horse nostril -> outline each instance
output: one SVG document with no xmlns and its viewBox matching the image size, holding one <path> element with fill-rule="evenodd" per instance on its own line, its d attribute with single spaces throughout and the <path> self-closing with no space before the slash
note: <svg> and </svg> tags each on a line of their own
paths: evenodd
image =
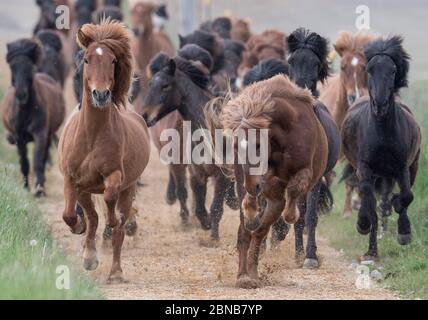
<svg viewBox="0 0 428 320">
<path fill-rule="evenodd" d="M 145 113 L 142 115 L 144 120 L 147 121 L 148 117 L 148 115 L 149 114 Z"/>
<path fill-rule="evenodd" d="M 262 189 L 261 185 L 259 182 L 257 185 L 256 183 L 255 189 L 256 195 L 259 195 L 261 193 Z"/>
<path fill-rule="evenodd" d="M 96 99 L 98 100 L 99 98 L 99 92 L 98 91 L 94 89 L 92 92 L 92 96 Z"/>
</svg>

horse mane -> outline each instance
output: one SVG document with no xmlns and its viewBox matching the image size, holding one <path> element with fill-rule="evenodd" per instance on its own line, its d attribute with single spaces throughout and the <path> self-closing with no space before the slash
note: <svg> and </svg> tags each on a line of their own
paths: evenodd
<svg viewBox="0 0 428 320">
<path fill-rule="evenodd" d="M 322 83 L 329 76 L 330 72 L 330 66 L 328 60 L 329 47 L 329 43 L 327 39 L 323 37 L 316 33 L 304 28 L 298 28 L 289 35 L 287 39 L 287 44 L 290 55 L 301 49 L 307 49 L 313 52 L 318 58 L 321 62 L 319 79 Z"/>
<path fill-rule="evenodd" d="M 180 48 L 187 44 L 193 43 L 206 50 L 210 53 L 213 59 L 214 64 L 212 71 L 213 74 L 223 68 L 224 62 L 224 49 L 221 44 L 218 37 L 214 34 L 201 30 L 197 30 L 192 33 L 188 35 L 183 37 L 184 36 L 179 35 Z"/>
<path fill-rule="evenodd" d="M 173 58 L 175 64 L 177 68 L 187 76 L 188 76 L 191 81 L 199 87 L 203 89 L 207 89 L 209 84 L 209 78 L 204 72 L 194 65 L 189 61 L 179 56 Z M 171 59 L 166 53 L 158 53 L 151 61 L 149 67 L 152 76 L 165 68 L 169 66 Z"/>
<path fill-rule="evenodd" d="M 36 34 L 36 38 L 41 42 L 43 46 L 48 46 L 52 48 L 57 52 L 59 53 L 62 49 L 62 44 L 61 40 L 59 36 L 55 31 L 48 29 L 42 29 Z"/>
<path fill-rule="evenodd" d="M 100 23 L 103 19 L 110 18 L 111 20 L 122 21 L 123 19 L 123 15 L 119 7 L 114 6 L 110 5 L 105 5 L 94 12 L 93 17 L 93 22 L 96 23 Z"/>
<path fill-rule="evenodd" d="M 25 38 L 26 39 L 21 39 L 11 42 L 7 44 L 7 52 L 6 59 L 9 64 L 14 58 L 20 56 L 24 56 L 30 59 L 34 65 L 39 65 L 41 61 L 42 57 L 42 51 L 41 44 L 36 40 Z"/>
<path fill-rule="evenodd" d="M 408 83 L 407 77 L 409 69 L 409 62 L 410 58 L 409 54 L 405 51 L 402 45 L 403 41 L 403 37 L 395 35 L 397 36 L 388 37 L 386 40 L 380 39 L 376 40 L 368 44 L 364 48 L 364 52 L 367 62 L 368 62 L 374 57 L 378 55 L 385 55 L 391 58 L 395 64 L 397 68 L 397 73 L 395 79 L 395 85 L 394 90 L 397 91 L 403 87 L 407 87 Z"/>
<path fill-rule="evenodd" d="M 90 45 L 94 44 L 104 45 L 110 49 L 116 57 L 117 61 L 115 68 L 115 84 L 112 92 L 113 102 L 117 105 L 126 106 L 127 96 L 131 83 L 133 75 L 133 58 L 131 50 L 131 38 L 125 25 L 116 21 L 112 21 L 108 18 L 103 20 L 102 20 L 100 24 L 86 24 L 78 31 L 77 38 L 77 42 L 82 49 L 87 49 Z"/>
<path fill-rule="evenodd" d="M 364 32 L 358 32 L 354 34 L 350 32 L 345 31 L 341 31 L 338 36 L 334 44 L 334 48 L 338 53 L 341 57 L 347 51 L 355 54 L 364 55 L 364 51 L 363 46 L 379 38 L 379 36 L 374 35 Z"/>
<path fill-rule="evenodd" d="M 227 17 L 218 17 L 212 21 L 211 26 L 212 31 L 218 34 L 221 38 L 226 39 L 230 39 L 231 37 L 232 24 L 231 20 Z"/>
<path fill-rule="evenodd" d="M 284 61 L 276 59 L 266 59 L 261 62 L 249 70 L 245 75 L 243 81 L 244 86 L 247 86 L 257 82 L 269 79 L 277 75 L 282 74 L 289 75 L 289 70 L 288 66 Z"/>
<path fill-rule="evenodd" d="M 208 70 L 211 70 L 213 66 L 213 61 L 212 57 L 208 51 L 202 48 L 195 44 L 186 44 L 185 46 L 178 50 L 178 56 L 186 60 L 191 61 L 198 61 L 204 65 Z"/>
<path fill-rule="evenodd" d="M 270 79 L 255 83 L 247 87 L 235 98 L 228 101 L 221 107 L 222 112 L 221 119 L 224 128 L 234 131 L 240 128 L 247 129 L 253 128 L 256 129 L 267 129 L 271 125 L 273 118 L 273 114 L 277 109 L 274 98 L 296 99 L 302 102 L 313 106 L 315 101 L 309 90 L 300 88 L 283 75 L 278 75 Z"/>
</svg>

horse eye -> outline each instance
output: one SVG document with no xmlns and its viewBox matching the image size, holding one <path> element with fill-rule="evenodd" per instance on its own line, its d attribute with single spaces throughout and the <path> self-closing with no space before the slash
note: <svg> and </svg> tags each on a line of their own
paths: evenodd
<svg viewBox="0 0 428 320">
<path fill-rule="evenodd" d="M 112 62 L 112 64 L 116 64 L 117 63 L 117 59 L 115 58 Z"/>
<path fill-rule="evenodd" d="M 160 88 L 165 91 L 170 89 L 170 85 L 164 85 Z"/>
<path fill-rule="evenodd" d="M 88 61 L 85 57 L 84 59 L 84 63 L 87 64 L 88 64 Z"/>
</svg>

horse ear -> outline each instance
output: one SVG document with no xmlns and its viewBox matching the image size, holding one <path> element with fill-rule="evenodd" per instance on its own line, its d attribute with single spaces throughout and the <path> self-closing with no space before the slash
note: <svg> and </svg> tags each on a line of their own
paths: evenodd
<svg viewBox="0 0 428 320">
<path fill-rule="evenodd" d="M 174 60 L 172 59 L 170 59 L 168 63 L 167 68 L 169 75 L 173 76 L 175 74 L 176 68 L 176 64 Z"/>
<path fill-rule="evenodd" d="M 82 49 L 87 48 L 92 41 L 82 30 L 83 27 L 79 29 L 77 35 L 77 41 L 79 45 Z"/>
<path fill-rule="evenodd" d="M 185 37 L 183 37 L 183 36 L 179 34 L 178 36 L 179 38 L 179 47 L 181 48 L 186 44 Z"/>
</svg>

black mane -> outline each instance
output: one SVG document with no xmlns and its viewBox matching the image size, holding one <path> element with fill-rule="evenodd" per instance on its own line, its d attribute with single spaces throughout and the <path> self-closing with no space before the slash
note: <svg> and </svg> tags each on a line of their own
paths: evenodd
<svg viewBox="0 0 428 320">
<path fill-rule="evenodd" d="M 199 69 L 190 62 L 178 56 L 173 59 L 177 68 L 187 76 L 188 76 L 191 81 L 199 87 L 203 89 L 207 89 L 209 84 L 209 77 L 205 74 Z M 160 53 L 154 57 L 151 62 L 149 67 L 152 74 L 153 75 L 159 72 L 165 68 L 168 67 L 171 59 L 166 53 Z"/>
<path fill-rule="evenodd" d="M 320 81 L 325 80 L 328 76 L 330 72 L 330 68 L 328 60 L 329 47 L 329 43 L 327 39 L 323 37 L 316 33 L 304 28 L 298 28 L 289 35 L 286 42 L 287 42 L 288 51 L 290 55 L 294 54 L 297 50 L 302 49 L 307 49 L 312 51 L 318 58 L 321 62 L 320 77 Z"/>
<path fill-rule="evenodd" d="M 123 15 L 120 9 L 116 6 L 108 5 L 109 6 L 104 6 L 97 10 L 93 15 L 93 22 L 99 24 L 102 20 L 106 18 L 110 18 L 112 20 L 121 21 L 119 22 L 123 21 Z"/>
<path fill-rule="evenodd" d="M 13 59 L 17 57 L 22 56 L 26 57 L 30 59 L 32 63 L 36 65 L 40 63 L 42 56 L 42 51 L 41 46 L 38 41 L 30 39 L 21 39 L 7 44 L 7 52 L 6 59 L 9 64 Z"/>
<path fill-rule="evenodd" d="M 212 31 L 218 34 L 221 38 L 225 39 L 229 39 L 231 38 L 231 34 L 232 24 L 230 19 L 226 17 L 218 17 L 211 23 L 211 27 Z"/>
<path fill-rule="evenodd" d="M 44 45 L 42 46 L 48 46 L 52 48 L 57 52 L 59 53 L 62 49 L 62 44 L 61 40 L 59 36 L 55 31 L 48 29 L 42 29 L 36 34 L 36 38 Z"/>
<path fill-rule="evenodd" d="M 407 75 L 409 70 L 409 63 L 410 57 L 408 53 L 406 52 L 402 46 L 403 40 L 402 36 L 393 36 L 384 40 L 382 39 L 376 40 L 368 44 L 364 48 L 364 54 L 368 63 L 374 56 L 381 55 L 386 55 L 392 59 L 395 64 L 397 68 L 397 73 L 395 79 L 395 91 L 403 87 L 407 87 L 408 83 Z"/>
<path fill-rule="evenodd" d="M 261 62 L 257 65 L 252 68 L 245 74 L 243 82 L 244 86 L 247 86 L 257 82 L 269 79 L 279 74 L 283 74 L 288 75 L 289 73 L 288 65 L 284 61 L 276 59 L 266 59 Z"/>
<path fill-rule="evenodd" d="M 202 48 L 195 44 L 188 44 L 178 50 L 178 56 L 186 60 L 192 60 L 201 62 L 208 70 L 211 70 L 213 66 L 213 61 L 212 57 L 208 51 Z"/>
</svg>

